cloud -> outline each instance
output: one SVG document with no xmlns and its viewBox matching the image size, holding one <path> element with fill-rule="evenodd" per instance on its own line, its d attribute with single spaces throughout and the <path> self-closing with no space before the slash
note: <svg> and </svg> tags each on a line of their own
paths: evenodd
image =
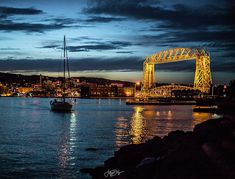
<svg viewBox="0 0 235 179">
<path fill-rule="evenodd" d="M 144 59 L 136 56 L 134 57 L 125 57 L 107 58 L 99 59 L 95 58 L 75 59 L 69 59 L 70 67 L 70 72 L 81 71 L 142 71 Z M 0 60 L 0 71 L 20 71 L 20 70 L 24 71 L 47 72 L 55 72 L 62 71 L 63 65 L 62 60 L 50 59 L 43 59 L 34 60 L 26 59 L 16 60 L 13 59 L 9 60 Z M 183 61 L 175 63 L 170 63 L 158 65 L 155 65 L 155 69 L 156 73 L 161 71 L 170 72 L 195 72 L 195 60 L 190 61 Z M 211 68 L 212 72 L 229 72 L 234 73 L 235 65 L 233 61 L 226 60 L 222 61 L 214 60 L 211 63 Z"/>
<path fill-rule="evenodd" d="M 17 21 L 18 19 L 11 16 L 24 15 L 22 16 L 29 15 L 37 15 L 46 14 L 41 10 L 33 8 L 24 8 L 4 7 L 0 7 L 0 31 L 10 32 L 14 31 L 35 32 L 43 33 L 45 31 L 52 30 L 56 30 L 64 28 L 83 27 L 92 27 L 94 26 L 81 25 L 77 25 L 78 19 L 69 18 L 63 17 L 54 17 L 48 18 L 44 16 L 39 17 L 43 19 L 41 23 L 31 21 L 34 19 L 25 18 L 21 18 L 20 20 L 22 21 Z"/>
<path fill-rule="evenodd" d="M 8 16 L 4 14 L 0 14 L 0 21 L 2 19 L 6 19 L 7 17 Z"/>
<path fill-rule="evenodd" d="M 45 45 L 41 47 L 38 48 L 59 48 L 59 45 L 55 45 L 51 44 L 52 45 Z"/>
<path fill-rule="evenodd" d="M 141 70 L 142 68 L 142 60 L 135 57 L 128 57 L 124 58 L 108 58 L 100 60 L 101 59 L 89 58 L 81 60 L 70 59 L 70 71 L 77 71 L 98 70 L 126 70 L 130 71 Z M 58 66 L 63 64 L 61 60 L 50 59 L 40 60 L 36 60 L 22 59 L 20 60 L 0 60 L 0 71 L 14 71 L 18 70 L 33 71 L 41 71 L 56 72 L 59 70 Z M 61 67 L 62 70 L 62 65 Z"/>
<path fill-rule="evenodd" d="M 221 54 L 223 54 L 223 56 L 230 57 L 235 57 L 233 52 L 232 54 L 231 51 L 235 51 L 235 42 L 234 44 L 235 39 L 234 32 L 225 30 L 223 31 L 219 31 L 195 30 L 192 30 L 188 31 L 169 31 L 159 35 L 145 35 L 134 37 L 138 43 L 142 44 L 142 46 L 156 46 L 166 48 L 184 47 L 197 48 L 205 48 L 212 55 L 217 57 Z"/>
<path fill-rule="evenodd" d="M 216 26 L 220 25 L 225 26 L 234 26 L 233 18 L 235 15 L 234 7 L 235 8 L 233 3 L 228 4 L 225 6 L 207 5 L 199 7 L 192 7 L 181 4 L 175 4 L 171 6 L 166 6 L 162 5 L 159 1 L 130 1 L 130 2 L 122 0 L 117 1 L 113 0 L 105 1 L 107 0 L 99 0 L 97 1 L 92 1 L 93 3 L 89 5 L 89 7 L 85 8 L 83 12 L 90 14 L 104 14 L 109 15 L 126 17 L 134 19 L 147 20 L 157 21 L 160 28 L 186 29 L 201 28 L 212 26 Z"/>
<path fill-rule="evenodd" d="M 70 52 L 77 52 L 82 51 L 87 52 L 93 50 L 99 51 L 108 50 L 123 49 L 121 48 L 127 47 L 133 45 L 132 43 L 123 41 L 106 41 L 108 42 L 92 41 L 94 42 L 90 42 L 90 44 L 81 45 L 75 46 L 67 46 L 67 50 Z M 62 48 L 61 45 L 56 45 L 58 44 L 50 43 L 52 44 L 44 45 L 38 48 L 55 48 L 60 49 Z"/>
<path fill-rule="evenodd" d="M 9 16 L 16 15 L 37 15 L 45 13 L 41 10 L 33 8 L 24 8 L 6 7 L 2 7 L 1 5 L 0 10 L 0 31 L 4 31 L 8 32 L 15 31 L 36 32 L 40 32 L 41 33 L 46 30 L 50 30 L 57 29 L 65 28 L 66 26 L 60 23 L 52 23 L 48 24 L 44 23 L 32 23 L 28 21 L 26 22 L 18 22 L 14 21 L 10 18 L 8 18 Z"/>
<path fill-rule="evenodd" d="M 38 9 L 32 8 L 22 8 L 6 7 L 0 6 L 0 15 L 35 15 L 42 14 L 43 12 L 43 11 Z"/>
<path fill-rule="evenodd" d="M 45 31 L 53 30 L 57 30 L 65 28 L 75 28 L 81 27 L 79 28 L 87 27 L 93 27 L 91 26 L 85 26 L 73 24 L 72 24 L 67 21 L 66 23 L 66 19 L 62 20 L 62 19 L 59 20 L 57 19 L 58 22 L 52 22 L 48 23 L 47 20 L 42 23 L 21 22 L 16 22 L 11 20 L 3 19 L 5 20 L 0 20 L 0 31 L 4 31 L 9 32 L 15 31 L 34 32 L 42 33 Z"/>
<path fill-rule="evenodd" d="M 115 53 L 122 54 L 133 54 L 135 52 L 131 51 L 118 51 Z"/>
<path fill-rule="evenodd" d="M 223 50 L 223 53 L 227 56 L 231 56 L 235 53 L 228 52 L 235 50 L 234 42 L 235 40 L 235 26 L 233 18 L 235 15 L 235 5 L 233 1 L 229 0 L 224 1 L 219 4 L 213 3 L 213 1 L 207 1 L 195 7 L 194 2 L 183 4 L 164 4 L 164 1 L 148 1 L 132 0 L 128 1 L 122 0 L 117 1 L 115 0 L 93 0 L 89 6 L 84 9 L 84 12 L 88 14 L 99 15 L 108 15 L 114 17 L 122 17 L 131 20 L 140 20 L 154 24 L 153 26 L 140 31 L 143 35 L 140 34 L 136 35 L 131 35 L 133 40 L 142 46 L 150 46 L 169 47 L 169 48 L 181 46 L 192 47 L 200 46 L 208 49 L 213 52 L 217 53 L 216 50 Z M 207 46 L 207 44 L 214 44 L 214 46 Z M 220 47 L 222 43 L 224 47 Z"/>
<path fill-rule="evenodd" d="M 43 18 L 43 22 L 48 22 L 52 23 L 61 24 L 67 25 L 76 24 L 79 20 L 80 19 L 73 18 L 59 17 L 52 17 L 44 19 Z"/>
<path fill-rule="evenodd" d="M 15 48 L 8 47 L 4 48 L 0 48 L 0 50 L 6 51 L 19 50 L 21 49 L 19 48 Z"/>
<path fill-rule="evenodd" d="M 78 41 L 99 41 L 103 40 L 100 38 L 96 38 L 88 36 L 81 36 L 72 38 L 70 39 L 77 42 Z"/>
<path fill-rule="evenodd" d="M 119 48 L 120 47 L 115 46 L 111 44 L 99 44 L 97 45 L 89 45 L 73 46 L 68 46 L 67 48 L 70 52 L 83 51 L 98 50 L 98 51 L 105 50 L 111 50 Z"/>
<path fill-rule="evenodd" d="M 234 31 L 229 31 L 223 30 L 225 31 L 190 31 L 178 33 L 174 33 L 166 34 L 167 35 L 174 35 L 173 38 L 168 38 L 168 40 L 166 40 L 170 43 L 171 42 L 187 42 L 189 41 L 194 42 L 211 41 L 217 42 L 221 41 L 232 42 L 235 40 L 234 33 Z"/>
<path fill-rule="evenodd" d="M 62 24 L 49 24 L 31 23 L 19 23 L 8 20 L 4 22 L 0 22 L 0 30 L 8 32 L 15 31 L 35 32 L 37 32 L 41 33 L 46 30 L 53 30 L 60 29 L 68 27 Z"/>
<path fill-rule="evenodd" d="M 169 45 L 172 44 L 189 43 L 194 44 L 192 43 L 199 42 L 201 46 L 203 44 L 209 47 L 227 47 L 234 48 L 235 43 L 234 42 L 235 39 L 234 32 L 225 30 L 223 31 L 217 31 L 197 30 L 193 30 L 189 31 L 166 31 L 165 33 L 158 35 L 144 35 L 136 37 L 135 38 L 137 39 L 140 44 L 144 45 L 149 44 L 153 44 L 161 46 Z"/>
<path fill-rule="evenodd" d="M 111 17 L 94 16 L 91 16 L 91 17 L 83 21 L 90 23 L 106 23 L 116 21 L 121 21 L 125 20 L 125 18 Z"/>
</svg>

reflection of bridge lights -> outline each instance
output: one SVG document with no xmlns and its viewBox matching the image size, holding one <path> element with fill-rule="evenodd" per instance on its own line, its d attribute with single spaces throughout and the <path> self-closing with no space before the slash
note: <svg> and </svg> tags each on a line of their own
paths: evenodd
<svg viewBox="0 0 235 179">
<path fill-rule="evenodd" d="M 172 115 L 173 117 L 172 112 L 172 111 L 169 110 L 166 114 L 166 116 L 168 120 L 172 119 Z"/>
<path fill-rule="evenodd" d="M 211 113 L 207 113 L 193 112 L 193 119 L 192 123 L 193 127 L 198 124 L 203 122 L 211 118 L 212 114 Z"/>
<path fill-rule="evenodd" d="M 158 110 L 156 113 L 156 116 L 160 116 L 160 112 Z"/>
<path fill-rule="evenodd" d="M 145 111 L 144 114 L 144 116 L 148 117 L 151 118 L 149 117 L 154 117 L 155 116 L 155 112 L 153 111 Z"/>
<path fill-rule="evenodd" d="M 169 110 L 167 114 L 170 118 L 172 115 L 172 111 Z"/>
<path fill-rule="evenodd" d="M 137 144 L 141 142 L 141 137 L 143 129 L 143 117 L 141 113 L 143 110 L 143 108 L 138 106 L 136 107 L 134 107 L 134 112 L 132 117 L 131 126 L 131 135 L 133 136 L 132 140 L 134 144 Z"/>
</svg>

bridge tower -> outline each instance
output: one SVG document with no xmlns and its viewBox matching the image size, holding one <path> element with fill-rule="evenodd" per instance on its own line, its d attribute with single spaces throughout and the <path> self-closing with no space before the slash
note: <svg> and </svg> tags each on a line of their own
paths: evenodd
<svg viewBox="0 0 235 179">
<path fill-rule="evenodd" d="M 143 64 L 143 87 L 146 91 L 147 90 L 153 87 L 154 79 L 154 65 L 157 64 L 169 63 L 182 61 L 195 60 L 196 62 L 195 74 L 194 79 L 194 88 L 195 90 L 199 90 L 202 92 L 208 93 L 210 89 L 211 83 L 212 85 L 212 80 L 210 66 L 210 58 L 209 53 L 204 50 L 205 49 L 189 48 L 174 48 L 172 49 L 166 50 L 156 53 L 151 56 L 146 57 L 146 59 Z"/>
<path fill-rule="evenodd" d="M 144 84 L 144 89 L 148 89 L 152 87 L 153 87 L 154 79 L 154 64 L 149 63 L 145 61 L 143 67 L 144 77 L 144 81 L 143 86 Z"/>
</svg>

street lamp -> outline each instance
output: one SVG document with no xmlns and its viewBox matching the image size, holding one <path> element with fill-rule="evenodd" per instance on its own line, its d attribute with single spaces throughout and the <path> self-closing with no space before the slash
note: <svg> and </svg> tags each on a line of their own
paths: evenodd
<svg viewBox="0 0 235 179">
<path fill-rule="evenodd" d="M 141 90 L 138 88 L 142 85 L 141 84 L 138 80 L 135 84 L 134 88 L 135 94 L 134 95 L 136 98 L 136 92 Z"/>
</svg>

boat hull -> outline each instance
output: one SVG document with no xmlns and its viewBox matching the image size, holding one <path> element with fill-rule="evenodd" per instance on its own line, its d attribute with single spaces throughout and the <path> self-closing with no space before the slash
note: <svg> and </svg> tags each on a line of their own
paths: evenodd
<svg viewBox="0 0 235 179">
<path fill-rule="evenodd" d="M 51 105 L 51 109 L 52 111 L 63 112 L 71 112 L 72 110 L 72 104 L 71 104 L 67 102 L 52 102 Z"/>
</svg>

